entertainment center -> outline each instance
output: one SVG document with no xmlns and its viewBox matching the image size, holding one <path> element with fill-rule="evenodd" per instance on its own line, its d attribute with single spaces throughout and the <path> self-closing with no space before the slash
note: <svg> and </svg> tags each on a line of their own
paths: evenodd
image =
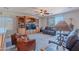
<svg viewBox="0 0 79 59">
<path fill-rule="evenodd" d="M 39 25 L 39 19 L 37 19 L 31 16 L 17 16 L 17 21 L 18 27 L 17 28 L 17 32 L 22 35 L 25 34 L 30 34 L 38 32 L 40 32 Z"/>
</svg>

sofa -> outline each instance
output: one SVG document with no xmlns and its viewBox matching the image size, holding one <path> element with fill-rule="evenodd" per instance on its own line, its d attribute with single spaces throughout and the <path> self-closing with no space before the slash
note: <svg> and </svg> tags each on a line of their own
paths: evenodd
<svg viewBox="0 0 79 59">
<path fill-rule="evenodd" d="M 73 30 L 68 36 L 66 43 L 66 48 L 71 51 L 79 51 L 79 42 L 78 31 L 77 30 Z"/>
<path fill-rule="evenodd" d="M 74 30 L 67 36 L 67 40 L 66 38 L 63 43 L 64 43 L 63 46 L 62 45 L 58 43 L 53 41 L 49 41 L 49 43 L 52 43 L 57 45 L 58 46 L 62 46 L 63 48 L 68 50 L 71 51 L 79 51 L 79 41 L 78 32 L 75 30 Z"/>
<path fill-rule="evenodd" d="M 56 29 L 51 27 L 44 27 L 46 28 L 41 28 L 41 32 L 45 34 L 51 35 L 55 36 L 56 34 Z"/>
</svg>

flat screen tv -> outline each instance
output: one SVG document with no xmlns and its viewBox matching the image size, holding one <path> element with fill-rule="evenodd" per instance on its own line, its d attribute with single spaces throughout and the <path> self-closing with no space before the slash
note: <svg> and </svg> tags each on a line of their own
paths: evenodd
<svg viewBox="0 0 79 59">
<path fill-rule="evenodd" d="M 31 23 L 32 24 L 27 24 L 26 27 L 27 30 L 31 30 L 36 29 L 36 25 Z"/>
</svg>

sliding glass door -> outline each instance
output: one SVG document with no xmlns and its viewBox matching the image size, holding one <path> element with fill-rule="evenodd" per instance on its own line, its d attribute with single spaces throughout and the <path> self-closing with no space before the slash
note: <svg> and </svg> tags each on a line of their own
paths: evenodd
<svg viewBox="0 0 79 59">
<path fill-rule="evenodd" d="M 0 19 L 0 24 L 2 28 L 8 29 L 12 29 L 13 25 L 13 19 L 11 17 L 5 16 L 1 16 Z"/>
<path fill-rule="evenodd" d="M 52 17 L 48 19 L 48 26 L 50 27 L 54 27 L 55 23 L 54 17 Z"/>
<path fill-rule="evenodd" d="M 55 25 L 61 21 L 65 20 L 64 19 L 64 16 L 62 15 L 56 15 L 55 17 L 54 15 Z"/>
<path fill-rule="evenodd" d="M 56 15 L 48 19 L 48 26 L 53 27 L 58 23 L 59 23 L 59 22 L 64 20 L 64 16 L 62 15 Z"/>
<path fill-rule="evenodd" d="M 4 34 L 5 35 L 5 39 L 3 44 L 4 44 L 5 47 L 4 48 L 5 50 L 7 46 L 8 48 L 11 44 L 11 38 L 10 40 L 8 39 L 12 36 L 11 35 L 13 32 L 15 28 L 13 27 L 16 25 L 13 18 L 9 16 L 0 16 L 0 34 Z"/>
</svg>

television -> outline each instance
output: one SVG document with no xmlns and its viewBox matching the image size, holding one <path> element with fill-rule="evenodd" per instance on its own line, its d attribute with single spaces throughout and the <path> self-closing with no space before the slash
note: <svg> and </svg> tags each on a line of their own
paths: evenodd
<svg viewBox="0 0 79 59">
<path fill-rule="evenodd" d="M 26 24 L 26 28 L 27 30 L 31 30 L 36 29 L 36 25 L 32 23 L 30 24 Z"/>
</svg>

